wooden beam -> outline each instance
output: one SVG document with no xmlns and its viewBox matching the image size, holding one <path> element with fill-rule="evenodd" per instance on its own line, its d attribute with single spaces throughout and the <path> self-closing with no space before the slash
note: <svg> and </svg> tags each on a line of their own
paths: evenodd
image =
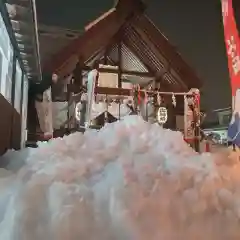
<svg viewBox="0 0 240 240">
<path fill-rule="evenodd" d="M 104 59 L 104 65 L 108 65 L 110 61 L 109 56 L 109 54 L 111 51 L 115 42 L 116 42 L 115 35 L 111 40 L 110 42 L 109 40 L 109 44 L 105 47 L 104 52 L 104 57 L 103 55 Z"/>
<path fill-rule="evenodd" d="M 148 71 L 154 73 L 152 74 L 156 76 L 156 78 L 159 78 L 159 76 L 163 76 L 163 74 L 168 73 L 173 78 L 176 83 L 176 84 L 169 85 L 168 81 L 165 81 L 162 79 L 161 83 L 164 84 L 164 81 L 168 86 L 168 90 L 170 85 L 171 91 L 177 92 L 180 91 L 186 91 L 188 86 L 184 85 L 183 87 L 175 77 L 171 75 L 170 71 L 171 69 L 169 63 L 166 61 L 162 62 L 162 57 L 159 53 L 158 50 L 151 42 L 147 41 L 147 36 L 139 34 L 136 29 L 136 26 L 132 25 L 133 26 L 128 26 L 127 31 L 131 31 L 135 32 L 132 35 L 131 33 L 127 34 L 125 38 L 124 37 L 124 42 L 128 48 L 129 47 L 131 51 L 135 50 L 134 54 L 139 57 L 139 59 L 146 65 L 144 66 L 148 68 Z M 157 67 L 153 68 L 154 67 L 150 67 L 155 63 L 152 63 L 152 60 L 149 53 L 146 53 L 147 50 L 142 47 L 142 44 L 147 44 L 151 51 L 155 53 L 156 57 L 161 59 L 161 61 L 164 66 L 165 67 L 160 70 L 156 70 L 160 68 Z M 142 38 L 142 40 L 136 40 L 137 37 Z M 143 41 L 145 43 L 140 43 Z"/>
<path fill-rule="evenodd" d="M 172 66 L 168 59 L 163 55 L 162 54 L 157 46 L 152 42 L 150 37 L 144 31 L 144 29 L 142 29 L 141 25 L 134 25 L 134 28 L 140 37 L 144 40 L 151 50 L 152 51 L 155 53 L 158 59 L 162 59 L 163 57 L 165 58 L 165 62 L 163 62 L 165 69 L 163 70 L 167 71 L 167 68 L 168 70 L 170 66 Z M 188 88 L 187 84 L 181 79 L 176 79 L 175 77 L 170 74 L 177 84 L 178 84 L 186 91 Z"/>
<path fill-rule="evenodd" d="M 128 39 L 125 38 L 123 41 L 123 42 L 130 50 L 139 60 L 148 71 L 150 74 L 151 72 L 153 76 L 155 74 L 153 69 L 152 68 L 150 63 L 145 59 L 143 57 L 135 48 Z"/>
<path fill-rule="evenodd" d="M 129 96 L 131 95 L 131 91 L 130 89 L 118 88 L 114 88 L 100 87 L 96 87 L 95 92 L 97 94 L 103 94 L 112 95 L 125 96 Z"/>
<path fill-rule="evenodd" d="M 108 53 L 108 49 L 106 48 L 104 52 L 104 57 L 103 62 L 104 60 L 104 65 L 108 65 L 108 57 L 107 59 Z"/>
<path fill-rule="evenodd" d="M 51 71 L 58 71 L 66 65 L 75 54 L 80 55 L 86 60 L 95 52 L 101 48 L 106 46 L 109 40 L 118 32 L 121 27 L 130 16 L 139 9 L 140 6 L 137 6 L 135 0 L 129 0 L 127 1 L 119 1 L 119 3 L 116 7 L 111 9 L 107 12 L 94 21 L 94 24 L 90 24 L 85 28 L 85 32 L 79 37 L 73 41 L 59 52 L 52 57 L 50 61 L 46 63 L 45 68 Z M 72 61 L 75 62 L 74 58 Z"/>
<path fill-rule="evenodd" d="M 134 76 L 143 77 L 150 78 L 155 76 L 148 72 L 131 71 L 130 71 L 122 69 L 121 72 L 122 75 L 129 75 Z M 99 71 L 100 72 L 107 73 L 111 73 L 118 74 L 119 72 L 119 70 L 117 69 L 105 68 L 101 68 L 100 66 Z"/>
<path fill-rule="evenodd" d="M 77 54 L 77 55 L 81 54 L 85 61 L 95 52 L 108 43 L 108 40 L 112 38 L 117 32 L 125 20 L 126 15 L 121 15 L 121 16 L 117 14 L 116 9 L 113 9 L 107 16 L 96 23 L 84 32 L 81 36 L 74 40 L 68 45 L 59 52 L 53 56 L 51 60 L 46 64 L 46 68 L 50 68 L 53 72 L 61 69 L 73 56 Z"/>
<path fill-rule="evenodd" d="M 134 22 L 134 26 L 136 26 L 137 30 L 141 32 L 144 32 L 144 35 L 148 37 L 154 44 L 158 50 L 158 52 L 161 51 L 161 53 L 168 62 L 171 68 L 177 73 L 187 86 L 189 90 L 189 88 L 201 88 L 202 83 L 201 82 L 201 81 L 194 72 L 192 68 L 186 63 L 178 52 L 176 48 L 172 46 L 168 40 L 157 28 L 145 14 L 144 16 L 139 18 Z"/>
<path fill-rule="evenodd" d="M 122 86 L 122 46 L 121 39 L 119 39 L 118 44 L 117 48 L 118 46 L 118 88 L 121 88 Z"/>
<path fill-rule="evenodd" d="M 116 88 L 100 87 L 96 87 L 95 89 L 95 93 L 98 94 L 112 95 L 121 96 L 130 96 L 131 94 L 131 89 L 123 88 Z M 160 94 L 166 97 L 171 97 L 173 93 L 172 91 L 168 91 L 164 89 L 161 89 L 160 92 Z M 182 92 L 175 92 L 174 94 L 177 96 L 183 96 L 188 93 Z M 140 91 L 140 95 L 143 97 L 145 93 L 144 89 L 141 89 Z M 153 93 L 151 90 L 150 93 Z"/>
</svg>

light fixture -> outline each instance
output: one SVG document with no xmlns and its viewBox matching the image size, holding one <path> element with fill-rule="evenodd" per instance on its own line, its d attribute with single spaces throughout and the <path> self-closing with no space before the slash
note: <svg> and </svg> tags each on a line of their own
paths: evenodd
<svg viewBox="0 0 240 240">
<path fill-rule="evenodd" d="M 76 104 L 75 111 L 75 117 L 77 121 L 80 121 L 81 108 L 82 106 L 81 107 L 81 102 L 79 102 Z"/>
<path fill-rule="evenodd" d="M 168 112 L 166 108 L 164 107 L 159 107 L 157 113 L 157 120 L 160 125 L 162 125 L 166 123 L 168 119 Z"/>
</svg>

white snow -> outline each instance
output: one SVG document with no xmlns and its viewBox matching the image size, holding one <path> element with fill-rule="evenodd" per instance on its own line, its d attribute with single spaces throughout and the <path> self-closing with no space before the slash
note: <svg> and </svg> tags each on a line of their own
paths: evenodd
<svg viewBox="0 0 240 240">
<path fill-rule="evenodd" d="M 12 162 L 8 166 L 9 171 L 4 170 L 3 175 L 0 179 L 0 240 L 139 240 L 231 240 L 240 239 L 240 166 L 238 161 L 230 161 L 227 154 L 223 152 L 214 155 L 208 154 L 199 155 L 186 145 L 182 138 L 181 133 L 165 130 L 158 126 L 145 123 L 140 117 L 128 116 L 122 121 L 107 125 L 99 132 L 90 130 L 84 134 L 76 133 L 62 139 L 57 139 L 47 143 L 42 143 L 38 149 L 25 150 L 21 152 L 10 152 L 6 157 L 11 158 Z M 23 160 L 18 163 L 18 158 Z"/>
</svg>

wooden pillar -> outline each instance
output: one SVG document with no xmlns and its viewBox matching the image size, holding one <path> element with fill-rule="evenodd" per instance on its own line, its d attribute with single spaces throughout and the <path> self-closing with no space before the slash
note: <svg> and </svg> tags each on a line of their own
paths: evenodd
<svg viewBox="0 0 240 240">
<path fill-rule="evenodd" d="M 106 48 L 104 54 L 104 60 L 103 58 L 104 63 L 102 64 L 107 65 L 108 65 L 108 56 L 107 58 L 108 54 L 108 48 Z"/>
<path fill-rule="evenodd" d="M 12 77 L 11 75 L 12 79 L 11 93 L 11 97 L 12 112 L 11 121 L 10 138 L 10 140 L 9 147 L 12 148 L 14 144 L 14 133 L 15 125 L 14 127 L 15 121 L 15 100 L 16 76 L 16 67 L 17 59 L 16 50 L 14 50 L 13 56 Z"/>
<path fill-rule="evenodd" d="M 118 88 L 122 88 L 122 43 L 120 40 L 118 43 Z"/>
<path fill-rule="evenodd" d="M 21 82 L 21 96 L 20 103 L 21 109 L 20 107 L 20 112 L 21 122 L 22 120 L 22 116 L 23 106 L 24 92 L 24 77 L 25 77 L 23 72 L 22 71 Z"/>
<path fill-rule="evenodd" d="M 175 109 L 173 105 L 172 99 L 172 95 L 166 95 L 164 96 L 165 100 L 165 107 L 167 108 L 168 114 L 168 119 L 165 125 L 163 126 L 172 130 L 176 130 L 176 116 Z"/>
</svg>

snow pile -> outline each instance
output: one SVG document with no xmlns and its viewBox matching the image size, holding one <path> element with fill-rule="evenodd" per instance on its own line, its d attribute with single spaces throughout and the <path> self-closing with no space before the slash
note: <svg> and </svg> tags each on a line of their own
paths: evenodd
<svg viewBox="0 0 240 240">
<path fill-rule="evenodd" d="M 129 116 L 122 121 L 107 125 L 99 132 L 92 130 L 84 134 L 76 133 L 62 139 L 53 140 L 50 144 L 44 143 L 37 149 L 33 149 L 25 161 L 25 165 L 15 173 L 0 179 L 0 240 L 96 240 L 189 240 L 196 239 L 213 240 L 240 239 L 240 167 L 238 162 L 231 162 L 227 160 L 227 155 L 215 156 L 197 154 L 182 141 L 182 134 L 163 129 L 156 125 L 151 125 L 136 116 Z"/>
</svg>

